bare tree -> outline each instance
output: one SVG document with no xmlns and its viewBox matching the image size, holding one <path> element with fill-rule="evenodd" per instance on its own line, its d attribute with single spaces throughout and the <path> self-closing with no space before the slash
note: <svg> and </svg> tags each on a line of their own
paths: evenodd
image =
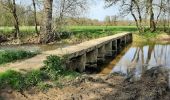
<svg viewBox="0 0 170 100">
<path fill-rule="evenodd" d="M 38 27 L 37 16 L 37 12 L 35 0 L 32 0 L 32 2 L 34 10 L 34 16 L 35 26 L 35 30 L 38 36 L 39 36 Z"/>
<path fill-rule="evenodd" d="M 53 29 L 57 30 L 61 30 L 60 29 L 64 24 L 65 26 L 65 19 L 70 18 L 72 18 L 74 20 L 75 17 L 77 17 L 81 16 L 84 11 L 86 11 L 87 7 L 88 7 L 87 4 L 87 0 L 60 0 L 55 2 L 56 11 L 57 15 L 56 15 L 57 17 L 55 21 L 55 28 Z"/>
<path fill-rule="evenodd" d="M 1 0 L 1 3 L 4 9 L 5 9 L 11 13 L 14 19 L 13 21 L 15 30 L 14 34 L 14 38 L 17 39 L 19 39 L 19 31 L 20 33 L 19 26 L 19 22 L 17 14 L 16 5 L 17 7 L 16 2 L 15 0 Z"/>
<path fill-rule="evenodd" d="M 44 8 L 43 19 L 42 24 L 40 28 L 40 37 L 39 42 L 42 43 L 48 43 L 52 41 L 53 41 L 52 26 L 52 12 L 53 4 L 53 0 L 44 0 Z"/>
<path fill-rule="evenodd" d="M 126 16 L 130 14 L 131 14 L 133 18 L 140 33 L 143 33 L 145 28 L 144 28 L 143 24 L 143 20 L 142 16 L 143 8 L 144 8 L 143 6 L 144 0 L 105 0 L 106 4 L 106 7 L 111 7 L 113 5 L 119 3 L 117 2 L 121 2 L 121 7 L 122 11 L 120 12 L 122 16 L 123 15 Z"/>
</svg>

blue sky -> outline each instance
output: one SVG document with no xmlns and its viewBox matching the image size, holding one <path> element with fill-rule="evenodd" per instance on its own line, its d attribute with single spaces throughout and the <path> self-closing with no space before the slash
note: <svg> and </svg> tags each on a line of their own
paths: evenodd
<svg viewBox="0 0 170 100">
<path fill-rule="evenodd" d="M 119 7 L 115 5 L 109 8 L 104 8 L 105 5 L 104 0 L 94 0 L 96 1 L 95 4 L 93 4 L 91 5 L 87 15 L 88 18 L 97 19 L 102 21 L 103 19 L 104 21 L 105 16 L 110 15 L 108 16 L 114 15 L 118 15 L 119 13 Z"/>
</svg>

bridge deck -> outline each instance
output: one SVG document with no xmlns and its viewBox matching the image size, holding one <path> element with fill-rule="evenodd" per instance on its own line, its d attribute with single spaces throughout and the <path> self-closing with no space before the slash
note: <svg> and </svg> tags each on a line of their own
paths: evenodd
<svg viewBox="0 0 170 100">
<path fill-rule="evenodd" d="M 101 38 L 88 41 L 72 46 L 64 47 L 66 48 L 61 48 L 54 50 L 50 51 L 42 52 L 42 54 L 40 54 L 32 58 L 20 61 L 19 61 L 12 63 L 5 64 L 0 66 L 0 72 L 4 72 L 8 70 L 14 70 L 18 71 L 25 72 L 32 70 L 40 69 L 43 65 L 43 61 L 45 60 L 47 56 L 52 55 L 59 55 L 57 56 L 70 55 L 67 57 L 71 58 L 81 55 L 86 52 L 88 52 L 96 48 L 98 48 L 104 44 L 105 44 L 110 41 L 113 40 L 117 40 L 115 39 L 123 37 L 125 36 L 129 34 L 131 34 L 126 32 L 127 33 L 122 33 L 111 36 L 109 36 Z"/>
</svg>

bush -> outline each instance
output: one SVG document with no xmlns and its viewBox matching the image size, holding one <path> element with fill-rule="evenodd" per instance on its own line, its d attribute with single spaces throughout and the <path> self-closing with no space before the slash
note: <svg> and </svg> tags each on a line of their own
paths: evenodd
<svg viewBox="0 0 170 100">
<path fill-rule="evenodd" d="M 35 86 L 43 80 L 43 75 L 41 71 L 30 71 L 32 72 L 28 72 L 25 76 L 24 85 L 25 83 L 25 88 L 28 88 L 32 86 Z"/>
<path fill-rule="evenodd" d="M 57 79 L 64 70 L 64 66 L 63 61 L 60 57 L 56 56 L 49 56 L 48 55 L 47 60 L 44 61 L 45 66 L 44 67 L 44 71 L 50 79 L 54 80 Z"/>
</svg>

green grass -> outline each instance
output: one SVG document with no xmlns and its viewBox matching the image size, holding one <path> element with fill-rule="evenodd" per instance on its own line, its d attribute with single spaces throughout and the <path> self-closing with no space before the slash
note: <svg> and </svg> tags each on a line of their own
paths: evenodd
<svg viewBox="0 0 170 100">
<path fill-rule="evenodd" d="M 80 76 L 80 74 L 76 72 L 68 70 L 64 67 L 63 59 L 57 56 L 49 56 L 45 62 L 44 60 L 44 65 L 43 69 L 39 70 L 34 70 L 29 72 L 25 74 L 18 72 L 10 70 L 3 73 L 0 73 L 0 89 L 6 88 L 9 87 L 15 90 L 22 91 L 28 89 L 32 87 L 36 87 L 40 89 L 41 90 L 45 90 L 51 86 L 47 84 L 46 85 L 45 81 L 58 82 L 60 82 L 57 80 L 64 79 L 62 80 L 66 79 L 70 80 L 74 79 L 79 76 Z M 62 83 L 57 83 L 56 87 L 57 86 L 59 87 L 62 85 L 58 85 Z"/>
<path fill-rule="evenodd" d="M 42 75 L 41 71 L 32 71 L 26 74 L 22 74 L 18 72 L 10 70 L 7 71 L 3 73 L 0 73 L 0 89 L 8 87 L 13 88 L 11 89 L 22 91 L 20 90 L 29 89 L 27 88 L 32 87 L 41 82 L 42 80 L 43 79 L 41 73 Z"/>
<path fill-rule="evenodd" d="M 71 26 L 67 27 L 67 29 L 73 32 L 83 32 L 81 31 L 86 32 L 88 31 L 89 32 L 104 31 L 137 31 L 137 30 L 136 26 L 106 26 L 108 27 L 104 26 Z"/>
<path fill-rule="evenodd" d="M 34 52 L 19 50 L 0 50 L 0 64 L 3 64 L 11 62 L 18 60 L 29 58 L 30 58 L 38 54 L 38 52 Z"/>
<path fill-rule="evenodd" d="M 64 30 L 72 32 L 89 32 L 104 31 L 137 31 L 137 28 L 134 26 L 106 26 L 108 27 L 104 26 L 69 26 Z M 20 26 L 20 30 L 21 34 L 30 34 L 35 33 L 35 29 L 34 26 Z M 12 32 L 13 34 L 14 27 L 3 26 L 5 27 L 0 27 L 0 34 L 7 35 L 11 35 Z"/>
<path fill-rule="evenodd" d="M 34 26 L 20 26 L 20 36 L 23 37 L 30 36 L 31 35 L 35 35 L 36 33 Z M 9 37 L 12 36 L 13 36 L 14 28 L 15 27 L 11 27 L 5 26 L 4 27 L 0 27 L 0 35 L 4 35 Z"/>
<path fill-rule="evenodd" d="M 108 27 L 104 26 L 71 26 L 67 27 L 68 30 L 69 31 L 73 34 L 71 35 L 78 39 L 90 39 L 102 37 L 117 34 L 115 33 L 125 32 L 123 31 L 128 31 L 132 32 L 133 31 L 137 31 L 137 28 L 134 26 L 106 26 Z"/>
<path fill-rule="evenodd" d="M 26 33 L 24 32 L 28 33 L 27 32 L 33 33 L 31 32 L 35 32 L 35 30 L 34 26 L 20 26 L 20 29 L 21 33 Z M 13 32 L 14 31 L 14 27 L 10 27 L 6 26 L 2 27 L 1 25 L 0 29 L 0 33 L 3 34 L 4 33 L 5 34 L 9 34 Z"/>
</svg>

